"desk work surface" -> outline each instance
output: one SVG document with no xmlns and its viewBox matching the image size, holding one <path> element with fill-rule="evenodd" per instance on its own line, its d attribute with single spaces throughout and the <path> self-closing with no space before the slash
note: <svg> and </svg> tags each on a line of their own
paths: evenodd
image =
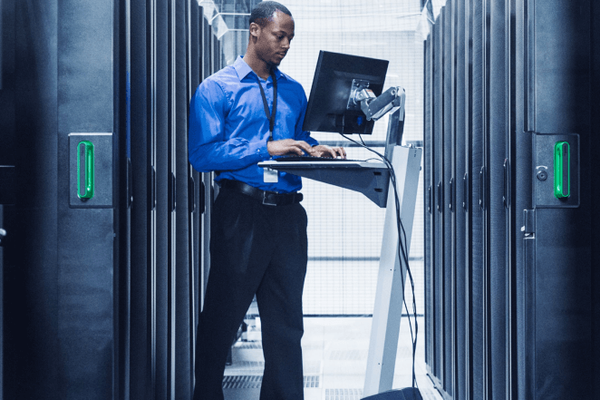
<svg viewBox="0 0 600 400">
<path fill-rule="evenodd" d="M 270 160 L 261 162 L 257 165 L 263 168 L 269 168 L 290 173 L 307 178 L 330 184 L 362 193 L 382 208 L 386 206 L 389 178 L 389 171 L 384 162 L 375 160 L 371 161 L 336 159 L 329 160 L 285 161 Z"/>
</svg>

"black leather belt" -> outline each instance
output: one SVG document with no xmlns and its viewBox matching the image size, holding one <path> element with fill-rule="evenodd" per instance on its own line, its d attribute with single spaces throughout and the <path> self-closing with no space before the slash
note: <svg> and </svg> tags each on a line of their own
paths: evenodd
<svg viewBox="0 0 600 400">
<path fill-rule="evenodd" d="M 265 191 L 254 187 L 242 182 L 233 180 L 221 180 L 219 183 L 222 188 L 233 190 L 246 195 L 260 201 L 263 205 L 278 206 L 282 206 L 289 205 L 301 202 L 303 198 L 302 193 L 292 192 L 294 193 L 280 193 L 269 191 Z"/>
</svg>

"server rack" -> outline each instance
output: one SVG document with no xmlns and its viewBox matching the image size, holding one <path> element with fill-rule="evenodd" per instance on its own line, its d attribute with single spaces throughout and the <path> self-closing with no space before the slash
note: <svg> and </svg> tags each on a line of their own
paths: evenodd
<svg viewBox="0 0 600 400">
<path fill-rule="evenodd" d="M 598 285 L 598 234 L 594 228 L 599 216 L 591 204 L 598 192 L 589 175 L 594 166 L 591 150 L 599 146 L 598 135 L 594 133 L 598 120 L 598 34 L 596 26 L 600 10 L 592 1 L 486 0 L 448 0 L 440 14 L 425 45 L 425 106 L 426 256 L 426 359 L 430 375 L 443 391 L 445 399 L 524 399 L 597 398 L 598 385 L 593 378 L 598 372 Z M 562 199 L 553 193 L 551 180 L 558 170 L 552 158 L 552 145 L 568 142 L 571 193 Z"/>
<path fill-rule="evenodd" d="M 145 3 L 132 2 L 127 5 L 129 18 L 125 23 L 131 31 L 131 40 L 128 44 L 131 76 L 137 76 L 138 81 L 131 80 L 130 141 L 132 171 L 130 175 L 132 201 L 128 213 L 131 229 L 130 281 L 133 300 L 130 311 L 136 318 L 132 318 L 129 335 L 132 345 L 128 368 L 136 374 L 126 379 L 129 390 L 124 393 L 132 398 L 191 398 L 194 384 L 193 373 L 196 323 L 202 292 L 202 224 L 204 205 L 202 178 L 187 163 L 187 118 L 189 101 L 201 77 L 202 65 L 213 61 L 214 54 L 205 50 L 214 47 L 216 39 L 211 33 L 196 2 L 187 0 L 176 1 L 152 0 Z M 141 197 L 136 204 L 135 196 Z"/>
<path fill-rule="evenodd" d="M 189 100 L 201 77 L 201 64 L 213 64 L 215 41 L 195 0 L 163 0 L 98 2 L 72 1 L 19 2 L 11 0 L 0 3 L 2 46 L 1 125 L 3 129 L 0 163 L 14 165 L 13 201 L 0 207 L 2 227 L 10 233 L 2 244 L 4 276 L 4 366 L 2 370 L 4 398 L 88 399 L 186 399 L 192 397 L 195 334 L 201 287 L 203 189 L 198 174 L 193 172 L 187 161 L 187 112 Z M 92 169 L 95 192 L 80 192 L 78 186 Z M 85 148 L 93 162 L 79 164 L 79 148 Z"/>
</svg>

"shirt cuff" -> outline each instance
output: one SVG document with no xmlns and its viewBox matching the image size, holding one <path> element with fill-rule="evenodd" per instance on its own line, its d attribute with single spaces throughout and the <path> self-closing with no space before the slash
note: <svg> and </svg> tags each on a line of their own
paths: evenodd
<svg viewBox="0 0 600 400">
<path fill-rule="evenodd" d="M 307 140 L 306 138 L 306 142 L 310 144 L 312 148 L 313 147 L 319 145 L 319 142 L 315 139 L 311 137 L 310 136 Z"/>
<path fill-rule="evenodd" d="M 256 155 L 257 156 L 259 160 L 266 160 L 270 158 L 271 157 L 268 151 L 267 144 L 267 140 L 263 141 L 260 141 L 252 143 L 251 144 L 251 153 Z"/>
</svg>

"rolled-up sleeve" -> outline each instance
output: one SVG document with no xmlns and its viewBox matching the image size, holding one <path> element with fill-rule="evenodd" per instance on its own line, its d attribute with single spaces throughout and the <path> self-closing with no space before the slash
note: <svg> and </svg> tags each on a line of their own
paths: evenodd
<svg viewBox="0 0 600 400">
<path fill-rule="evenodd" d="M 238 170 L 269 158 L 266 140 L 256 140 L 251 142 L 247 139 L 242 137 L 227 137 L 226 130 L 226 116 L 230 109 L 229 98 L 217 81 L 208 79 L 198 87 L 190 103 L 189 132 L 188 144 L 189 160 L 193 167 L 200 172 L 205 172 L 225 170 Z"/>
</svg>

